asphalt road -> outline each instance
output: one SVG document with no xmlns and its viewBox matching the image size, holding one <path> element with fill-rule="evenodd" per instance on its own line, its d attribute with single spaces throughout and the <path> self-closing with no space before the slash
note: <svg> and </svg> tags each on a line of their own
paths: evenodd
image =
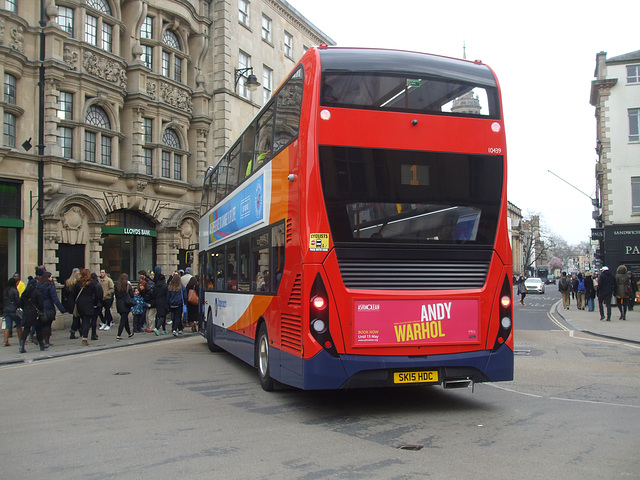
<svg viewBox="0 0 640 480">
<path fill-rule="evenodd" d="M 211 354 L 201 336 L 90 353 L 1 368 L 2 478 L 93 479 L 223 478 L 228 479 L 360 479 L 487 478 L 572 479 L 639 478 L 638 433 L 640 425 L 640 348 L 565 331 L 550 320 L 551 329 L 517 330 L 516 381 L 477 385 L 472 389 L 448 390 L 433 386 L 375 390 L 308 392 L 286 389 L 270 393 L 262 391 L 254 370 L 226 353 Z"/>
</svg>

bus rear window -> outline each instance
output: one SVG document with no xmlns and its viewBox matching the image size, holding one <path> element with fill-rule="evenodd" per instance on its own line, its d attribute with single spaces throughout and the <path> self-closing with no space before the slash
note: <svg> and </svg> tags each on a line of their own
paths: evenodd
<svg viewBox="0 0 640 480">
<path fill-rule="evenodd" d="M 493 156 L 329 146 L 319 146 L 319 156 L 323 192 L 329 221 L 334 242 L 436 243 L 441 244 L 469 243 L 479 245 L 492 245 L 495 237 L 500 209 L 503 178 L 503 157 Z"/>
<path fill-rule="evenodd" d="M 499 118 L 499 105 L 496 88 L 483 85 L 476 85 L 449 78 L 434 78 L 421 75 L 410 76 L 406 75 L 386 75 L 371 73 L 324 73 L 322 77 L 322 87 L 321 104 L 325 106 L 390 111 L 400 111 L 427 114 Z"/>
</svg>

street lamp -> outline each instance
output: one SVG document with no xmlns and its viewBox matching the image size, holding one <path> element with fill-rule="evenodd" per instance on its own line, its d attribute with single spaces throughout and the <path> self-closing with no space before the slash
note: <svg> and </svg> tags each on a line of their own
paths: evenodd
<svg viewBox="0 0 640 480">
<path fill-rule="evenodd" d="M 254 92 L 260 84 L 257 79 L 253 72 L 253 67 L 247 67 L 245 68 L 236 68 L 234 72 L 235 78 L 234 91 L 236 91 L 238 83 L 241 78 L 246 78 L 245 86 L 247 87 L 250 92 Z M 248 72 L 252 72 L 250 74 L 246 75 Z"/>
</svg>

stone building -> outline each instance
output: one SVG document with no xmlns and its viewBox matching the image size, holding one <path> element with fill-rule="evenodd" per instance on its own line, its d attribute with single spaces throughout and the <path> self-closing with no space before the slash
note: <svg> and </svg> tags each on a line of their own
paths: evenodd
<svg viewBox="0 0 640 480">
<path fill-rule="evenodd" d="M 87 267 L 93 272 L 105 267 L 114 279 L 123 271 L 137 280 L 137 271 L 161 265 L 166 273 L 191 263 L 189 252 L 197 248 L 200 193 L 203 174 L 229 146 L 310 46 L 333 42 L 283 0 L 129 0 L 125 1 L 103 0 L 0 0 L 0 70 L 5 89 L 0 104 L 4 121 L 3 140 L 0 149 L 0 286 L 4 289 L 8 277 L 18 270 L 25 279 L 41 263 L 60 281 L 64 281 L 74 267 Z M 247 84 L 249 77 L 261 84 L 253 93 Z"/>
<path fill-rule="evenodd" d="M 596 124 L 596 149 L 598 156 L 595 170 L 596 192 L 594 219 L 597 227 L 592 230 L 592 238 L 600 243 L 597 249 L 603 258 L 595 261 L 596 267 L 601 259 L 612 270 L 623 263 L 640 278 L 640 50 L 607 59 L 606 51 L 596 54 L 595 79 L 592 83 L 590 101 L 595 108 Z"/>
</svg>

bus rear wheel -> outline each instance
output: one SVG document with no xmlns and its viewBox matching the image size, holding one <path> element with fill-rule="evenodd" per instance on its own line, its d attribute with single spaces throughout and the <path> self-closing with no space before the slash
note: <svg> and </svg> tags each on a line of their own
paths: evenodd
<svg viewBox="0 0 640 480">
<path fill-rule="evenodd" d="M 266 391 L 273 391 L 274 387 L 274 381 L 270 375 L 269 352 L 269 339 L 266 324 L 262 323 L 259 329 L 257 340 L 257 358 L 258 374 L 262 388 Z"/>
</svg>

